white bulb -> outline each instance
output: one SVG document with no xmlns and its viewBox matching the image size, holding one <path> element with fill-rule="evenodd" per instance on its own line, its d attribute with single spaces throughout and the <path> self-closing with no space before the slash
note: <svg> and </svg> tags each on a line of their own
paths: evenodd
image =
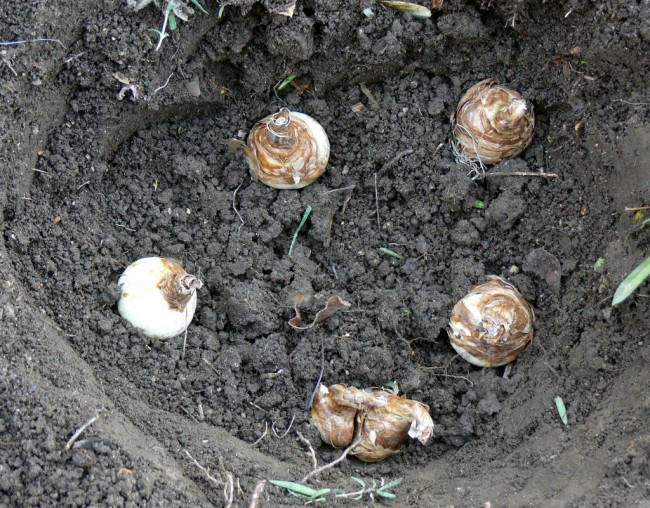
<svg viewBox="0 0 650 508">
<path fill-rule="evenodd" d="M 170 259 L 157 257 L 147 257 L 132 263 L 124 272 L 118 281 L 121 291 L 118 307 L 120 315 L 141 332 L 149 337 L 161 339 L 174 337 L 184 332 L 192 320 L 196 308 L 197 300 L 196 290 L 202 287 L 202 282 L 197 278 L 187 273 L 179 263 Z"/>
</svg>

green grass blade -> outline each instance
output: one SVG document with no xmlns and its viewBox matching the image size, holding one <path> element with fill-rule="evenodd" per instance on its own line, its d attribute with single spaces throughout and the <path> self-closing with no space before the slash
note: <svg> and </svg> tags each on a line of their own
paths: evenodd
<svg viewBox="0 0 650 508">
<path fill-rule="evenodd" d="M 307 220 L 312 210 L 312 206 L 308 205 L 304 213 L 301 221 L 293 236 L 288 255 L 291 256 L 292 252 L 292 251 L 297 240 L 297 237 L 300 230 L 303 226 Z"/>
<path fill-rule="evenodd" d="M 568 419 L 565 405 L 561 397 L 557 396 L 554 400 L 560 417 L 564 425 L 568 425 Z"/>
<path fill-rule="evenodd" d="M 639 228 L 641 230 L 646 227 L 646 226 L 650 224 L 650 217 L 645 219 L 644 219 L 641 224 Z"/>
<path fill-rule="evenodd" d="M 297 76 L 297 74 L 291 74 L 286 78 L 278 85 L 276 90 L 279 91 L 283 90 L 286 86 L 292 82 Z"/>
<path fill-rule="evenodd" d="M 302 495 L 309 497 L 312 497 L 319 492 L 307 486 L 302 485 L 294 482 L 289 481 L 273 480 L 269 480 L 270 483 L 275 485 L 286 489 L 294 493 Z M 325 490 L 324 488 L 320 490 Z"/>
<path fill-rule="evenodd" d="M 379 251 L 383 253 L 393 257 L 399 260 L 403 260 L 404 256 L 384 247 L 380 247 L 382 248 L 379 248 Z"/>
<path fill-rule="evenodd" d="M 365 483 L 362 479 L 355 477 L 351 476 L 350 478 L 354 481 L 358 483 L 362 488 L 365 488 Z"/>
<path fill-rule="evenodd" d="M 389 499 L 393 499 L 397 497 L 396 495 L 390 492 L 383 490 L 380 490 L 376 491 L 377 496 L 378 495 Z"/>
<path fill-rule="evenodd" d="M 331 492 L 331 488 L 323 488 L 314 492 L 310 497 L 309 501 L 312 501 L 326 495 Z"/>
<path fill-rule="evenodd" d="M 383 490 L 392 488 L 398 485 L 402 482 L 402 478 L 398 478 L 388 483 L 380 488 L 379 490 Z"/>
<path fill-rule="evenodd" d="M 629 297 L 632 292 L 646 279 L 650 276 L 650 257 L 648 257 L 629 274 L 621 283 L 618 287 L 614 295 L 612 302 L 612 306 L 619 304 Z"/>
<path fill-rule="evenodd" d="M 199 0 L 191 0 L 191 2 L 205 14 L 209 14 L 208 13 L 198 1 Z"/>
<path fill-rule="evenodd" d="M 597 271 L 601 269 L 605 264 L 605 259 L 601 257 L 597 259 L 593 267 L 594 270 Z"/>
</svg>

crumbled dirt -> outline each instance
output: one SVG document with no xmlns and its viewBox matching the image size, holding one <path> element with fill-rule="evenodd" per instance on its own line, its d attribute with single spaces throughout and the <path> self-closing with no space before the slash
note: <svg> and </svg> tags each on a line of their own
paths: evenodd
<svg viewBox="0 0 650 508">
<path fill-rule="evenodd" d="M 272 479 L 298 480 L 314 467 L 299 432 L 312 442 L 321 465 L 341 454 L 322 444 L 309 422 L 308 403 L 321 369 L 321 344 L 325 355 L 323 382 L 368 387 L 397 381 L 401 393 L 428 404 L 437 427 L 427 447 L 412 442 L 386 461 L 369 465 L 352 458 L 310 480 L 310 485 L 355 488 L 350 478 L 404 480 L 395 490 L 399 506 L 641 506 L 650 496 L 650 391 L 650 302 L 647 283 L 618 308 L 609 307 L 616 285 L 650 253 L 650 232 L 627 208 L 650 204 L 650 99 L 649 94 L 650 6 L 647 1 L 448 1 L 428 20 L 418 20 L 375 2 L 298 1 L 292 18 L 268 12 L 287 2 L 228 1 L 220 20 L 216 3 L 203 2 L 210 14 L 195 13 L 154 50 L 163 15 L 153 4 L 135 13 L 123 1 L 58 3 L 8 0 L 0 13 L 0 40 L 28 42 L 0 46 L 1 225 L 0 364 L 0 505 L 220 506 L 226 504 L 223 488 L 232 477 L 234 505 L 248 506 L 258 481 Z M 475 183 L 453 157 L 448 119 L 466 88 L 489 76 L 512 87 L 534 103 L 537 128 L 532 144 L 520 157 L 489 170 L 557 173 L 557 178 L 490 176 Z M 537 317 L 535 341 L 505 380 L 502 369 L 478 369 L 455 356 L 444 331 L 451 308 L 473 285 L 486 281 L 489 274 L 510 280 L 534 306 Z M 256 121 L 283 106 L 312 115 L 324 126 L 333 148 L 327 173 L 301 191 L 278 191 L 251 180 L 242 155 L 221 142 L 243 136 Z M 116 313 L 117 279 L 127 264 L 150 254 L 175 258 L 205 282 L 183 356 L 183 338 L 152 342 L 136 332 Z M 306 324 L 333 294 L 353 305 L 307 331 L 288 326 L 296 300 Z M 299 506 L 301 501 L 267 483 L 258 506 Z M 313 210 L 289 257 L 291 239 L 307 206 Z M 568 426 L 561 423 L 553 399 L 560 395 L 567 406 Z M 67 450 L 71 435 L 94 415 L 98 417 Z M 296 80 L 278 92 L 277 85 L 291 73 Z M 381 246 L 404 256 L 401 260 L 381 252 Z"/>
</svg>

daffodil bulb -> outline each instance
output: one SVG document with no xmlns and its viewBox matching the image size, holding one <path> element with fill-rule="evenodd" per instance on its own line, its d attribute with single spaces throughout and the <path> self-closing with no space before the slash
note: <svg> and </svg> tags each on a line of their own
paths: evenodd
<svg viewBox="0 0 650 508">
<path fill-rule="evenodd" d="M 147 257 L 134 262 L 125 270 L 118 281 L 121 291 L 118 307 L 119 314 L 138 330 L 148 337 L 162 339 L 174 337 L 184 332 L 192 320 L 197 304 L 196 290 L 202 287 L 203 283 L 196 277 L 187 273 L 178 262 L 170 259 L 157 257 Z"/>
<path fill-rule="evenodd" d="M 279 112 L 260 120 L 251 131 L 244 149 L 244 155 L 253 178 L 269 186 L 279 189 L 298 189 L 309 185 L 324 173 L 329 159 L 330 147 L 328 138 L 322 126 L 313 118 L 303 113 L 291 112 L 286 108 L 282 108 Z"/>
</svg>

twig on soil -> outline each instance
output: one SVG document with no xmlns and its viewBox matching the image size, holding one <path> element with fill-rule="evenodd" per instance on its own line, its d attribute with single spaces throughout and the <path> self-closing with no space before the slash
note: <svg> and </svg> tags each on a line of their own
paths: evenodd
<svg viewBox="0 0 650 508">
<path fill-rule="evenodd" d="M 187 339 L 188 333 L 188 325 L 189 327 L 188 318 L 188 310 L 186 306 L 185 313 L 185 330 L 184 334 L 182 352 L 181 356 L 181 360 L 184 360 L 185 356 Z"/>
<path fill-rule="evenodd" d="M 380 218 L 379 211 L 379 202 L 378 198 L 377 179 L 377 173 L 374 173 L 374 180 L 375 200 L 376 210 L 378 229 L 380 233 L 381 230 Z"/>
<path fill-rule="evenodd" d="M 486 172 L 477 179 L 482 179 L 487 177 L 498 176 L 528 176 L 535 177 L 554 178 L 560 176 L 556 173 L 536 172 Z"/>
<path fill-rule="evenodd" d="M 365 85 L 366 84 L 361 83 L 360 88 L 362 92 L 368 99 L 373 110 L 378 110 L 380 109 L 380 105 L 371 92 Z"/>
<path fill-rule="evenodd" d="M 61 41 L 57 39 L 41 38 L 26 40 L 14 41 L 4 42 L 0 42 L 0 46 L 18 45 L 21 44 L 37 42 L 55 42 L 65 49 L 64 45 Z"/>
<path fill-rule="evenodd" d="M 338 458 L 331 462 L 313 470 L 301 479 L 300 483 L 304 483 L 310 478 L 315 475 L 320 473 L 325 470 L 333 467 L 344 460 L 347 456 L 362 440 L 363 436 L 359 435 L 353 442 L 353 443 L 346 448 Z"/>
<path fill-rule="evenodd" d="M 264 433 L 250 446 L 255 446 L 260 442 L 261 442 L 264 437 L 268 434 L 268 424 L 269 423 L 265 422 L 265 428 Z"/>
<path fill-rule="evenodd" d="M 195 459 L 192 456 L 185 448 L 183 451 L 187 456 L 206 476 L 209 481 L 217 487 L 221 487 L 223 483 L 223 492 L 226 508 L 231 507 L 234 499 L 234 479 L 232 473 L 226 470 L 220 458 L 220 465 L 226 477 L 226 481 L 219 480 L 211 475 L 209 469 L 203 466 Z"/>
<path fill-rule="evenodd" d="M 249 508 L 256 508 L 263 492 L 266 484 L 266 480 L 261 480 L 256 486 L 250 501 Z"/>
<path fill-rule="evenodd" d="M 75 432 L 67 442 L 65 448 L 66 450 L 70 450 L 73 444 L 84 431 L 97 420 L 99 416 L 95 415 L 87 421 Z"/>
<path fill-rule="evenodd" d="M 83 52 L 81 52 L 70 57 L 65 60 L 64 61 L 65 64 L 67 64 L 76 59 L 82 56 L 86 53 L 88 53 L 85 51 Z"/>
<path fill-rule="evenodd" d="M 136 229 L 130 228 L 123 224 L 116 223 L 115 226 L 118 227 L 124 228 L 125 230 L 133 232 L 136 232 Z"/>
<path fill-rule="evenodd" d="M 309 440 L 303 436 L 300 432 L 301 431 L 296 431 L 298 436 L 299 440 L 309 448 L 310 455 L 312 459 L 313 465 L 313 469 L 317 469 L 318 468 L 318 464 L 315 452 Z"/>
<path fill-rule="evenodd" d="M 646 105 L 650 104 L 650 103 L 646 102 L 632 102 L 622 99 L 614 99 L 610 101 L 613 102 L 620 102 L 628 105 L 637 106 Z"/>
<path fill-rule="evenodd" d="M 380 169 L 379 173 L 380 175 L 386 172 L 394 166 L 398 162 L 400 158 L 413 153 L 415 151 L 412 149 L 408 149 L 398 153 Z"/>
<path fill-rule="evenodd" d="M 548 367 L 553 374 L 560 380 L 562 380 L 562 377 L 548 362 L 544 362 L 544 365 Z"/>
<path fill-rule="evenodd" d="M 224 485 L 223 492 L 224 498 L 226 502 L 226 508 L 230 508 L 232 505 L 234 497 L 234 481 L 232 473 L 226 471 L 227 480 Z"/>
<path fill-rule="evenodd" d="M 233 193 L 232 204 L 233 209 L 235 212 L 241 223 L 238 229 L 238 234 L 245 223 L 245 222 L 237 209 L 236 204 L 236 195 L 239 190 L 242 186 L 245 180 L 242 180 L 242 181 Z"/>
<path fill-rule="evenodd" d="M 199 462 L 195 460 L 189 452 L 185 449 L 182 450 L 188 457 L 206 476 L 215 486 L 220 487 L 222 482 L 213 477 L 210 473 L 208 469 L 202 466 Z"/>
<path fill-rule="evenodd" d="M 289 432 L 295 420 L 295 414 L 294 414 L 290 422 L 288 427 L 285 432 L 281 435 L 279 435 L 275 429 L 275 423 L 283 418 L 279 418 L 279 419 L 274 421 L 271 426 L 272 430 L 272 431 L 277 438 L 284 438 Z"/>
<path fill-rule="evenodd" d="M 249 404 L 259 410 L 266 413 L 267 411 L 261 407 L 252 402 L 248 401 Z"/>
<path fill-rule="evenodd" d="M 216 374 L 220 376 L 220 374 L 217 370 L 207 359 L 203 358 L 202 357 L 202 361 L 212 369 L 215 373 Z"/>
<path fill-rule="evenodd" d="M 650 210 L 650 206 L 643 206 L 639 207 L 625 207 L 625 211 L 641 211 Z"/>
<path fill-rule="evenodd" d="M 621 477 L 623 481 L 628 488 L 634 488 L 625 477 Z"/>
<path fill-rule="evenodd" d="M 9 69 L 14 75 L 16 77 L 18 77 L 18 73 L 15 70 L 11 64 L 11 61 L 8 59 L 3 57 L 2 60 L 2 61 Z"/>
<path fill-rule="evenodd" d="M 446 371 L 454 360 L 460 356 L 456 354 L 445 366 L 435 367 L 430 367 L 424 366 L 418 363 L 416 365 L 418 369 L 431 373 L 435 376 L 440 377 L 445 377 L 466 380 L 473 388 L 474 384 L 468 377 L 459 375 L 455 375 L 444 373 L 439 373 L 436 371 L 442 370 Z"/>
<path fill-rule="evenodd" d="M 321 367 L 320 371 L 319 376 L 314 389 L 308 401 L 306 409 L 310 409 L 313 403 L 313 401 L 319 388 L 324 372 L 325 365 L 324 354 L 324 343 L 321 337 Z"/>
<path fill-rule="evenodd" d="M 171 78 L 173 77 L 174 73 L 172 72 L 168 77 L 165 83 L 161 86 L 155 89 L 154 90 L 153 92 L 154 94 L 163 89 L 167 87 L 169 83 Z"/>
<path fill-rule="evenodd" d="M 181 409 L 191 418 L 195 421 L 196 424 L 200 423 L 198 419 L 188 410 L 186 408 L 182 407 Z"/>
<path fill-rule="evenodd" d="M 355 188 L 357 186 L 353 185 L 352 185 L 344 187 L 335 189 L 334 189 L 320 193 L 320 195 L 325 195 L 333 193 L 342 191 L 351 190 Z"/>
</svg>

